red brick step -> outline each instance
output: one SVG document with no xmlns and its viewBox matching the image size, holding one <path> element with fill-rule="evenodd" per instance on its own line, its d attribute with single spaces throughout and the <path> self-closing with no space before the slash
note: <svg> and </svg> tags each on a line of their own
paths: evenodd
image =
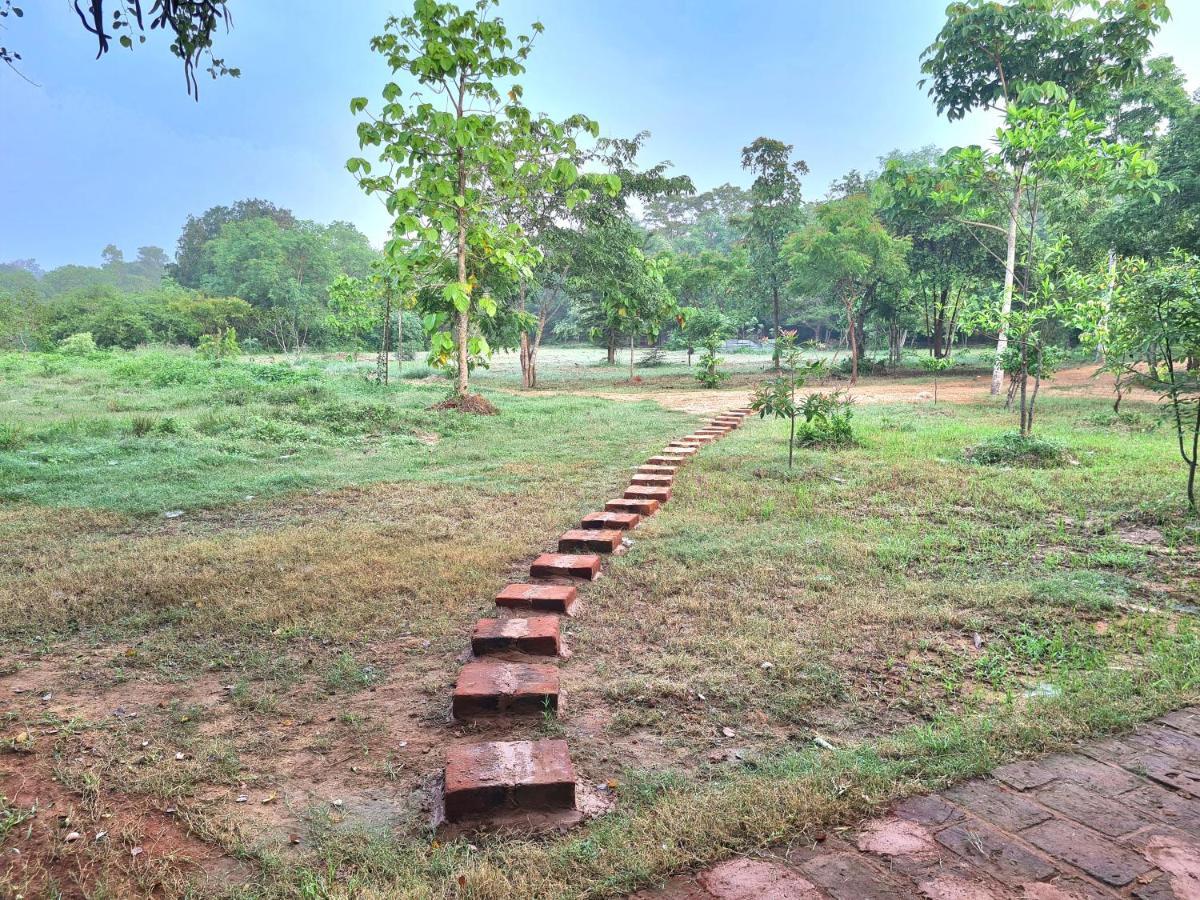
<svg viewBox="0 0 1200 900">
<path fill-rule="evenodd" d="M 460 671 L 453 695 L 452 713 L 459 721 L 496 713 L 539 713 L 546 709 L 557 709 L 559 694 L 559 673 L 557 667 L 551 664 L 510 662 L 483 659 L 467 663 Z"/>
<path fill-rule="evenodd" d="M 635 513 L 603 511 L 586 514 L 581 521 L 581 527 L 587 529 L 594 529 L 607 530 L 611 529 L 624 530 L 630 530 L 636 527 L 640 522 L 641 516 Z"/>
<path fill-rule="evenodd" d="M 545 553 L 538 556 L 531 565 L 530 572 L 533 577 L 569 577 L 593 580 L 599 575 L 601 562 L 599 556 L 590 553 L 585 554 Z"/>
<path fill-rule="evenodd" d="M 668 502 L 671 496 L 671 492 L 670 487 L 633 485 L 625 490 L 624 495 L 625 499 L 644 500 L 654 500 L 661 504 Z"/>
<path fill-rule="evenodd" d="M 476 624 L 471 638 L 472 651 L 477 657 L 493 653 L 515 650 L 534 655 L 557 656 L 561 650 L 560 621 L 556 616 L 530 616 L 505 619 L 481 619 Z"/>
<path fill-rule="evenodd" d="M 558 550 L 560 554 L 566 554 L 582 552 L 603 553 L 612 553 L 621 547 L 622 537 L 622 531 L 613 529 L 585 529 L 581 528 L 567 531 L 560 536 L 558 544 Z"/>
<path fill-rule="evenodd" d="M 495 601 L 498 606 L 511 609 L 526 609 L 567 614 L 577 599 L 577 588 L 572 585 L 548 584 L 509 584 L 496 596 Z"/>
<path fill-rule="evenodd" d="M 635 485 L 668 487 L 672 485 L 673 481 L 673 475 L 669 474 L 649 473 L 643 473 L 639 472 L 632 476 L 631 483 Z"/>
<path fill-rule="evenodd" d="M 635 513 L 643 517 L 653 515 L 658 509 L 660 505 L 658 500 L 623 498 L 609 499 L 605 505 L 605 511 L 612 512 L 624 512 Z"/>
<path fill-rule="evenodd" d="M 670 465 L 664 464 L 651 464 L 647 463 L 640 466 L 636 469 L 636 474 L 647 474 L 666 475 L 671 476 L 675 475 L 680 465 L 674 464 Z"/>
<path fill-rule="evenodd" d="M 540 740 L 536 741 L 497 742 L 452 746 L 447 750 L 444 803 L 446 818 L 451 822 L 497 810 L 525 809 L 536 810 L 572 810 L 575 805 L 575 775 L 566 742 L 562 740 Z"/>
<path fill-rule="evenodd" d="M 689 455 L 678 455 L 664 451 L 664 453 L 651 457 L 647 461 L 647 465 L 668 467 L 675 469 L 685 464 L 689 460 Z"/>
</svg>

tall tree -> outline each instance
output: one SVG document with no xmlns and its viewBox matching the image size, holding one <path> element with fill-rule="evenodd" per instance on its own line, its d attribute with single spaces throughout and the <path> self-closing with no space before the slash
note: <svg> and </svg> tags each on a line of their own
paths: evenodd
<svg viewBox="0 0 1200 900">
<path fill-rule="evenodd" d="M 205 244 L 217 237 L 226 224 L 260 218 L 270 219 L 282 228 L 292 228 L 297 222 L 291 211 L 261 199 L 247 199 L 236 202 L 230 206 L 214 206 L 199 216 L 189 215 L 178 239 L 174 264 L 169 267 L 169 273 L 179 284 L 189 287 L 198 288 L 204 275 L 203 265 Z"/>
<path fill-rule="evenodd" d="M 1140 72 L 1154 34 L 1169 15 L 1165 0 L 964 0 L 948 6 L 946 23 L 931 45 L 922 53 L 922 70 L 939 112 L 956 121 L 976 109 L 996 109 L 1006 113 L 1018 101 L 1026 105 L 1072 98 L 1084 104 L 1097 99 Z M 1018 231 L 1030 154 L 1019 150 L 1006 159 L 1008 208 L 1001 319 L 1011 312 L 1015 278 Z M 1007 331 L 1002 327 L 997 338 L 997 356 L 993 371 L 992 394 L 998 394 L 1004 377 L 1000 359 L 1007 346 Z"/>
<path fill-rule="evenodd" d="M 784 240 L 799 226 L 801 219 L 801 176 L 808 173 L 808 165 L 802 160 L 791 161 L 793 146 L 774 139 L 761 137 L 742 149 L 742 167 L 755 175 L 750 191 L 750 207 L 743 221 L 745 240 L 750 252 L 751 263 L 762 290 L 770 297 L 774 338 L 777 343 L 781 333 L 782 295 L 789 276 L 787 263 L 783 255 Z M 775 368 L 779 367 L 779 350 L 777 345 L 773 358 Z"/>
<path fill-rule="evenodd" d="M 447 261 L 453 264 L 448 278 L 442 275 L 441 308 L 432 314 L 453 323 L 453 334 L 438 339 L 437 347 L 452 340 L 457 368 L 455 393 L 461 400 L 468 392 L 470 358 L 490 352 L 484 336 L 470 331 L 473 314 L 494 315 L 496 302 L 479 288 L 481 270 L 490 266 L 514 281 L 528 276 L 540 257 L 517 222 L 498 227 L 494 216 L 497 198 L 512 198 L 524 191 L 568 187 L 578 178 L 577 168 L 565 157 L 575 145 L 578 128 L 598 133 L 598 126 L 581 116 L 573 117 L 571 130 L 530 113 L 521 101 L 523 89 L 514 83 L 503 97 L 498 83 L 523 74 L 533 38 L 518 34 L 515 45 L 503 21 L 489 14 L 498 0 L 480 0 L 464 10 L 453 3 L 415 0 L 412 16 L 388 19 L 384 33 L 372 39 L 371 47 L 385 58 L 394 76 L 412 78 L 419 87 L 408 93 L 394 80 L 383 87 L 383 104 L 377 113 L 367 113 L 367 98 L 354 98 L 350 110 L 367 118 L 358 125 L 359 146 L 379 148 L 381 171 L 374 175 L 366 158 L 351 158 L 346 165 L 367 194 L 380 195 L 395 218 L 389 258 L 399 249 L 414 268 L 441 274 Z M 558 157 L 551 166 L 541 165 L 541 156 Z M 533 23 L 532 32 L 542 32 L 541 23 Z M 517 159 L 526 160 L 518 174 Z M 441 98 L 437 104 L 425 92 Z"/>
<path fill-rule="evenodd" d="M 857 383 L 859 354 L 858 335 L 865 304 L 884 287 L 898 284 L 909 273 L 905 258 L 909 247 L 909 240 L 891 236 L 873 211 L 870 199 L 865 194 L 857 194 L 846 198 L 827 202 L 818 207 L 814 221 L 789 238 L 784 245 L 784 254 L 801 286 L 809 291 L 833 297 L 845 311 L 851 358 L 851 384 Z"/>
</svg>

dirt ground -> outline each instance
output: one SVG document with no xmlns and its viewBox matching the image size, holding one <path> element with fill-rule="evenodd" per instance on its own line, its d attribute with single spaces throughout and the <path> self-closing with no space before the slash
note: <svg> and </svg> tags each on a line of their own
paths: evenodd
<svg viewBox="0 0 1200 900">
<path fill-rule="evenodd" d="M 681 390 L 649 390 L 638 392 L 588 389 L 576 392 L 618 401 L 652 399 L 667 408 L 698 414 L 712 414 L 748 402 L 749 391 L 740 386 L 736 388 Z M 853 389 L 844 382 L 830 382 L 827 390 L 844 389 L 859 404 L 901 403 L 931 403 L 933 399 L 932 379 L 896 379 L 864 376 Z M 1094 366 L 1079 366 L 1061 371 L 1051 380 L 1044 383 L 1041 389 L 1045 396 L 1067 393 L 1073 396 L 1113 397 L 1113 377 L 1105 373 L 1097 375 Z M 985 374 L 967 377 L 943 377 L 938 384 L 937 402 L 968 403 L 984 400 L 989 396 L 990 381 Z M 1136 390 L 1130 395 L 1148 399 L 1149 394 Z"/>
</svg>

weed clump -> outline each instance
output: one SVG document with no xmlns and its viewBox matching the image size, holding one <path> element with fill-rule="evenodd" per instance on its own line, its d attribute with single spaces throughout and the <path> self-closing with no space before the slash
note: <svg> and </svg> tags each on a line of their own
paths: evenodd
<svg viewBox="0 0 1200 900">
<path fill-rule="evenodd" d="M 1008 466 L 1034 468 L 1054 468 L 1070 463 L 1072 459 L 1064 447 L 1059 443 L 1039 437 L 1008 433 L 987 439 L 965 450 L 964 458 L 969 462 L 981 465 Z"/>
</svg>

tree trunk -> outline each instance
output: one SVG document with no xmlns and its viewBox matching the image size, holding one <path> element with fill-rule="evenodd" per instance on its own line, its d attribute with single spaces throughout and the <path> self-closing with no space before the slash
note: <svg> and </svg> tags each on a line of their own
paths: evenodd
<svg viewBox="0 0 1200 900">
<path fill-rule="evenodd" d="M 615 365 L 616 357 L 616 335 L 615 331 L 610 330 L 607 336 L 608 340 L 607 351 L 607 363 L 610 365 Z"/>
<path fill-rule="evenodd" d="M 384 291 L 384 301 L 383 330 L 380 348 L 377 357 L 377 378 L 380 383 L 385 385 L 389 383 L 389 352 L 391 313 L 391 294 L 390 289 Z"/>
<path fill-rule="evenodd" d="M 633 331 L 631 330 L 629 341 L 629 376 L 631 383 L 634 378 L 634 355 L 635 335 Z"/>
<path fill-rule="evenodd" d="M 458 313 L 455 326 L 457 349 L 458 368 L 455 391 L 456 395 L 461 398 L 467 394 L 469 389 L 468 372 L 469 296 L 467 310 Z M 466 210 L 459 206 L 456 213 L 457 227 L 457 279 L 464 290 L 468 290 L 466 266 L 467 245 L 466 232 Z M 460 147 L 456 150 L 458 165 L 458 195 L 463 196 L 466 192 L 465 149 Z"/>
<path fill-rule="evenodd" d="M 532 387 L 530 340 L 527 330 L 522 329 L 520 336 L 520 349 L 519 349 L 523 388 L 528 389 Z M 526 309 L 526 298 L 527 286 L 523 278 L 519 287 L 519 309 L 523 314 Z"/>
<path fill-rule="evenodd" d="M 781 316 L 779 290 L 777 285 L 773 283 L 772 286 L 773 308 L 774 332 L 773 365 L 776 371 L 780 371 L 780 351 L 779 342 L 781 334 Z"/>
<path fill-rule="evenodd" d="M 403 309 L 402 306 L 396 311 L 397 334 L 395 347 L 398 373 L 398 378 L 402 378 L 403 362 L 404 358 L 403 339 Z"/>
<path fill-rule="evenodd" d="M 859 359 L 858 332 L 857 323 L 855 319 L 854 306 L 852 301 L 843 301 L 845 306 L 848 324 L 848 334 L 849 350 L 851 361 L 851 375 L 850 382 L 851 386 L 856 385 L 858 379 Z"/>
<path fill-rule="evenodd" d="M 1007 348 L 1008 342 L 1006 321 L 1011 311 L 1014 288 L 1016 251 L 1018 235 L 1018 220 L 1023 192 L 1023 169 L 1018 169 L 1017 178 L 1012 201 L 1009 208 L 1009 219 L 1007 237 L 1005 270 L 1001 312 L 1002 320 L 997 338 L 996 359 L 994 364 L 991 387 L 991 395 L 999 395 L 1002 386 L 1004 374 L 1000 358 Z"/>
</svg>

